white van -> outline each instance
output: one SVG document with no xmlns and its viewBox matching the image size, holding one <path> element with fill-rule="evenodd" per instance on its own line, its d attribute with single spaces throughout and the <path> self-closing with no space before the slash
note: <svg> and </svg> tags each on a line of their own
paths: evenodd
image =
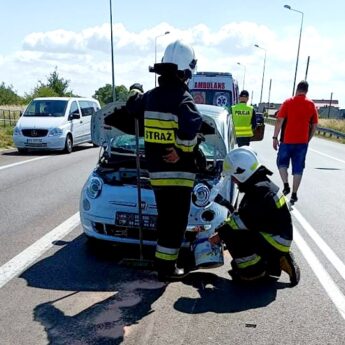
<svg viewBox="0 0 345 345">
<path fill-rule="evenodd" d="M 68 153 L 72 152 L 73 146 L 84 143 L 91 142 L 91 115 L 101 108 L 98 101 L 92 98 L 56 97 L 45 97 L 43 98 L 36 98 L 31 101 L 18 121 L 13 132 L 13 140 L 15 145 L 19 152 L 25 152 L 29 149 L 37 149 L 60 150 Z"/>
</svg>

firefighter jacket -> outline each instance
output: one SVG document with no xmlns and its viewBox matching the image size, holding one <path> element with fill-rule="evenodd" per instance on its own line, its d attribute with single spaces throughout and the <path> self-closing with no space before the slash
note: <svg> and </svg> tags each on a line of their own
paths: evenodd
<svg viewBox="0 0 345 345">
<path fill-rule="evenodd" d="M 231 111 L 233 119 L 235 129 L 236 137 L 253 137 L 253 130 L 256 126 L 255 113 L 253 107 L 248 105 L 244 103 L 239 103 L 231 107 Z"/>
<path fill-rule="evenodd" d="M 221 238 L 225 231 L 238 231 L 245 230 L 259 232 L 268 243 L 280 252 L 287 253 L 291 246 L 293 230 L 291 215 L 286 202 L 285 196 L 280 192 L 278 187 L 265 175 L 268 173 L 273 174 L 262 165 L 255 174 L 247 181 L 240 186 L 240 191 L 245 192 L 237 211 L 230 216 L 223 225 L 217 230 Z"/>
<path fill-rule="evenodd" d="M 134 94 L 128 99 L 126 107 L 131 114 L 139 119 L 144 129 L 145 153 L 148 168 L 150 175 L 151 185 L 155 187 L 170 186 L 193 187 L 196 172 L 195 155 L 195 148 L 197 144 L 197 134 L 201 126 L 202 120 L 201 116 L 196 107 L 193 99 L 185 83 L 175 77 L 159 76 L 159 86 L 143 94 L 139 93 Z M 176 163 L 168 163 L 163 160 L 163 156 L 167 154 L 167 149 L 172 147 L 177 151 L 180 158 Z"/>
</svg>

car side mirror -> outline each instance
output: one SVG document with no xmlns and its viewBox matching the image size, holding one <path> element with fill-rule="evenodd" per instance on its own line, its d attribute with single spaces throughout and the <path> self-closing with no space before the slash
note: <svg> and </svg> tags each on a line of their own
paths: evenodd
<svg viewBox="0 0 345 345">
<path fill-rule="evenodd" d="M 70 113 L 69 118 L 69 120 L 78 119 L 80 119 L 80 114 L 76 113 Z"/>
</svg>

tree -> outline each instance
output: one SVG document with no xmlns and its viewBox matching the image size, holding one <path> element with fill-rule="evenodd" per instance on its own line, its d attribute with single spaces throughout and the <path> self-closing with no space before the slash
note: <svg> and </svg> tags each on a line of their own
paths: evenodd
<svg viewBox="0 0 345 345">
<path fill-rule="evenodd" d="M 70 81 L 60 77 L 57 71 L 57 68 L 55 68 L 55 71 L 50 74 L 47 78 L 47 83 L 43 83 L 42 81 L 38 81 L 38 83 L 31 94 L 26 94 L 25 97 L 27 101 L 29 101 L 37 97 L 69 97 L 73 96 L 73 91 L 68 91 Z"/>
<path fill-rule="evenodd" d="M 23 99 L 13 90 L 13 86 L 12 85 L 8 86 L 7 87 L 3 81 L 0 86 L 0 105 L 16 105 L 21 104 L 23 103 Z"/>
<path fill-rule="evenodd" d="M 112 87 L 112 85 L 108 84 L 106 84 L 106 85 L 102 87 L 95 91 L 95 93 L 92 97 L 98 100 L 102 106 L 109 103 L 113 102 Z M 115 87 L 116 101 L 126 101 L 128 97 L 128 90 L 124 85 L 120 85 Z"/>
</svg>

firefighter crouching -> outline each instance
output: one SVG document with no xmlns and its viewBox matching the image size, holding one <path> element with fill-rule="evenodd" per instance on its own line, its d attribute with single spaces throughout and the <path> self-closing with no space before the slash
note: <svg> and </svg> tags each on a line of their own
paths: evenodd
<svg viewBox="0 0 345 345">
<path fill-rule="evenodd" d="M 196 61 L 193 49 L 179 40 L 167 46 L 161 63 L 154 66 L 153 71 L 159 74 L 158 82 L 159 86 L 144 93 L 140 89 L 136 90 L 135 85 L 131 88 L 131 94 L 125 106 L 131 115 L 137 117 L 144 127 L 145 155 L 151 183 L 155 196 L 157 208 L 157 231 L 158 237 L 155 255 L 156 266 L 159 280 L 168 281 L 179 279 L 185 276 L 184 270 L 176 266 L 180 248 L 188 222 L 192 191 L 194 184 L 196 170 L 195 157 L 195 147 L 197 143 L 197 134 L 201 126 L 202 120 L 186 84 L 195 69 Z"/>
<path fill-rule="evenodd" d="M 256 153 L 248 146 L 234 149 L 224 159 L 223 171 L 225 175 L 232 178 L 234 182 L 238 184 L 239 189 L 244 195 L 237 210 L 223 223 L 209 239 L 210 243 L 217 243 L 222 240 L 225 244 L 233 259 L 231 263 L 232 269 L 229 273 L 234 281 L 254 281 L 265 279 L 270 276 L 279 277 L 282 270 L 290 276 L 290 287 L 298 284 L 300 277 L 300 271 L 290 250 L 293 234 L 293 229 L 291 215 L 284 196 L 279 189 L 267 176 L 273 173 L 259 163 Z"/>
</svg>

